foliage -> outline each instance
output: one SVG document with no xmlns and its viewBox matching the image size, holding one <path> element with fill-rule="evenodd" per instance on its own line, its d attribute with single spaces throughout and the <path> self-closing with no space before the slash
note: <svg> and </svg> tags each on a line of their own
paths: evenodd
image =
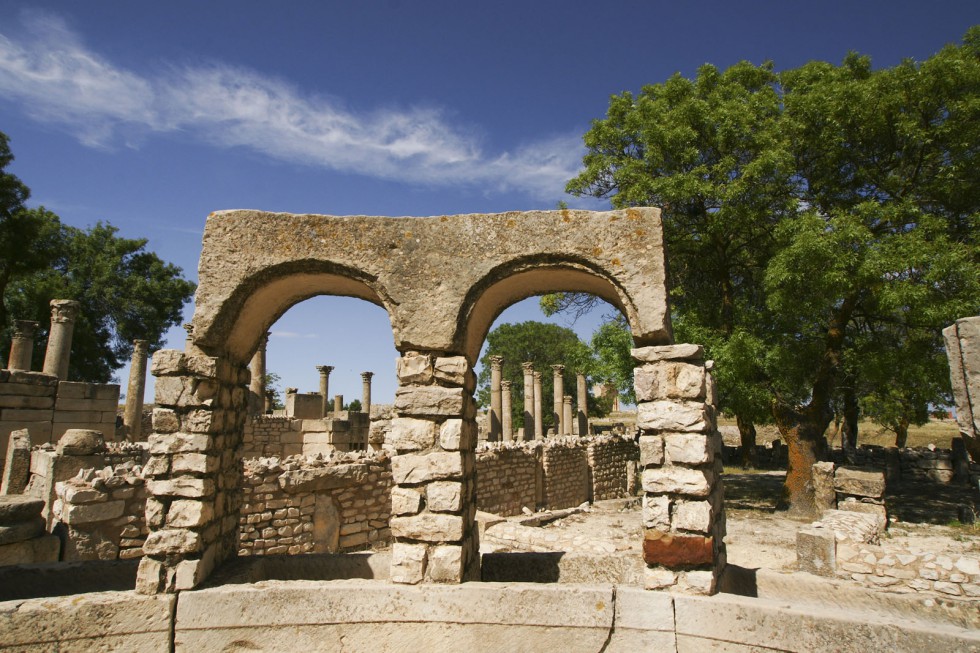
<svg viewBox="0 0 980 653">
<path fill-rule="evenodd" d="M 595 358 L 593 370 L 593 380 L 603 384 L 608 388 L 614 388 L 622 401 L 631 404 L 637 403 L 633 383 L 633 372 L 635 364 L 630 353 L 633 343 L 625 318 L 618 316 L 617 318 L 604 322 L 593 335 L 590 342 Z"/>
<path fill-rule="evenodd" d="M 280 388 L 282 381 L 281 376 L 274 372 L 267 372 L 263 377 L 263 389 L 267 396 L 271 391 L 272 399 L 272 410 L 280 410 L 285 408 Z"/>
<path fill-rule="evenodd" d="M 33 369 L 41 369 L 50 321 L 50 299 L 73 299 L 81 302 L 81 311 L 75 323 L 69 371 L 69 379 L 108 383 L 115 371 L 131 356 L 133 339 L 147 339 L 151 350 L 161 347 L 165 330 L 181 322 L 183 305 L 192 295 L 196 285 L 182 278 L 180 268 L 164 262 L 154 253 L 145 251 L 146 239 L 127 239 L 117 235 L 118 230 L 109 224 L 99 223 L 85 230 L 62 224 L 56 215 L 42 208 L 25 210 L 22 203 L 27 197 L 26 187 L 19 190 L 11 175 L 3 174 L 0 178 L 2 197 L 0 236 L 0 289 L 2 296 L 4 330 L 0 337 L 0 351 L 6 351 L 10 342 L 11 318 L 36 320 L 40 325 L 35 339 Z M 12 160 L 6 148 L 6 137 L 0 134 L 0 165 Z"/>
<path fill-rule="evenodd" d="M 348 405 L 344 406 L 344 410 L 358 412 L 362 411 L 362 405 L 360 399 L 353 399 Z"/>
<path fill-rule="evenodd" d="M 490 356 L 498 355 L 503 357 L 502 380 L 509 380 L 512 384 L 512 418 L 515 429 L 523 426 L 524 408 L 522 362 L 533 362 L 535 371 L 541 371 L 543 424 L 545 429 L 555 424 L 552 415 L 554 388 L 552 365 L 564 364 L 563 381 L 566 394 L 575 394 L 577 372 L 591 373 L 594 364 L 592 354 L 587 345 L 580 340 L 574 331 L 557 325 L 531 321 L 515 324 L 501 324 L 487 335 L 487 349 L 481 360 L 482 367 L 478 381 L 477 400 L 481 406 L 490 406 Z"/>
</svg>

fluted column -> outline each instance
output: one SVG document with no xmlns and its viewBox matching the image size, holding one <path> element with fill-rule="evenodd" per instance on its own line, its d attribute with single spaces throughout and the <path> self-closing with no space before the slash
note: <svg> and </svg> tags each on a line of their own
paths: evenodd
<svg viewBox="0 0 980 653">
<path fill-rule="evenodd" d="M 588 396 L 588 391 L 586 377 L 584 373 L 578 373 L 576 378 L 577 380 L 577 417 L 578 433 L 579 437 L 587 435 L 588 431 L 588 408 L 587 404 Z"/>
<path fill-rule="evenodd" d="M 543 440 L 543 433 L 542 378 L 541 372 L 536 371 L 533 373 L 534 391 L 534 440 Z"/>
<path fill-rule="evenodd" d="M 329 388 L 329 376 L 334 367 L 332 366 L 321 365 L 316 367 L 320 375 L 319 392 L 321 399 L 321 417 L 327 417 L 329 410 L 329 396 L 328 392 Z"/>
<path fill-rule="evenodd" d="M 501 393 L 502 371 L 503 356 L 490 356 L 491 374 L 491 396 L 489 420 L 489 441 L 500 441 L 502 429 L 501 424 L 502 400 Z"/>
<path fill-rule="evenodd" d="M 373 372 L 361 372 L 362 380 L 362 411 L 370 418 L 371 398 L 371 380 L 374 374 Z"/>
<path fill-rule="evenodd" d="M 553 389 L 554 393 L 553 402 L 553 413 L 556 436 L 565 434 L 566 423 L 564 417 L 562 398 L 564 394 L 563 379 L 564 365 L 551 365 L 554 372 L 553 383 Z"/>
<path fill-rule="evenodd" d="M 124 412 L 124 423 L 126 438 L 130 441 L 138 441 L 141 437 L 142 414 L 147 365 L 148 341 L 139 339 L 133 341 L 133 349 Z"/>
<path fill-rule="evenodd" d="M 508 442 L 513 441 L 514 437 L 512 422 L 512 406 L 511 381 L 507 380 L 501 380 L 501 398 L 502 402 L 501 413 L 501 423 L 502 441 Z"/>
<path fill-rule="evenodd" d="M 35 332 L 39 325 L 37 321 L 17 320 L 14 323 L 14 330 L 11 342 L 11 346 L 7 369 L 21 371 L 31 371 Z"/>
<path fill-rule="evenodd" d="M 43 373 L 55 376 L 62 380 L 67 380 L 70 359 L 71 345 L 75 320 L 80 309 L 79 302 L 72 300 L 60 300 L 56 299 L 50 301 L 51 311 L 51 323 L 43 369 Z"/>
<path fill-rule="evenodd" d="M 251 409 L 252 414 L 260 414 L 267 411 L 265 386 L 266 368 L 266 351 L 268 340 L 270 333 L 265 333 L 258 343 L 258 347 L 253 355 L 250 365 L 251 379 L 250 381 Z"/>
<path fill-rule="evenodd" d="M 534 372 L 534 366 L 533 362 L 524 362 L 522 365 L 524 386 L 523 391 L 524 414 L 523 425 L 523 440 L 529 440 L 533 438 L 534 420 L 534 382 L 533 378 Z"/>
</svg>

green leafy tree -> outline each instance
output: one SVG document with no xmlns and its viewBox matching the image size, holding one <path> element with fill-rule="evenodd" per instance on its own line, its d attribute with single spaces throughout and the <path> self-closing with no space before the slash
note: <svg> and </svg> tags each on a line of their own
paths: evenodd
<svg viewBox="0 0 980 653">
<path fill-rule="evenodd" d="M 601 383 L 608 388 L 614 388 L 620 399 L 626 403 L 635 404 L 636 400 L 633 379 L 634 362 L 630 352 L 633 345 L 632 337 L 625 319 L 620 316 L 600 325 L 591 338 L 590 344 L 594 354 L 593 381 Z"/>
<path fill-rule="evenodd" d="M 344 407 L 344 410 L 359 412 L 362 410 L 362 405 L 360 399 L 353 399 L 348 405 Z"/>
<path fill-rule="evenodd" d="M 74 328 L 69 373 L 69 379 L 96 382 L 109 382 L 115 371 L 131 356 L 133 339 L 147 339 L 151 350 L 161 347 L 165 330 L 181 322 L 183 306 L 190 298 L 196 286 L 183 278 L 180 268 L 163 261 L 154 253 L 145 251 L 147 240 L 118 237 L 116 227 L 101 222 L 85 230 L 62 224 L 56 215 L 42 208 L 28 209 L 22 205 L 29 195 L 27 188 L 11 175 L 3 173 L 0 178 L 0 288 L 2 292 L 3 318 L 0 351 L 9 350 L 12 318 L 35 320 L 40 326 L 35 339 L 33 369 L 41 369 L 50 321 L 50 299 L 73 299 L 80 302 L 81 309 Z M 0 163 L 4 166 L 11 161 L 6 136 L 0 134 Z"/>
<path fill-rule="evenodd" d="M 267 372 L 263 378 L 263 388 L 267 397 L 271 392 L 273 410 L 280 410 L 285 408 L 280 388 L 282 381 L 281 376 L 274 372 Z"/>
<path fill-rule="evenodd" d="M 554 390 L 552 365 L 564 364 L 563 381 L 565 389 L 575 389 L 576 373 L 582 371 L 588 374 L 592 369 L 593 362 L 590 348 L 578 338 L 574 331 L 557 325 L 532 321 L 515 324 L 501 324 L 487 335 L 487 349 L 481 360 L 482 369 L 478 379 L 477 400 L 481 406 L 490 406 L 490 356 L 499 355 L 503 357 L 502 379 L 512 381 L 512 417 L 515 428 L 523 427 L 524 407 L 522 362 L 533 362 L 536 370 L 542 373 L 542 394 L 543 424 L 546 429 L 554 424 L 552 413 Z"/>
</svg>

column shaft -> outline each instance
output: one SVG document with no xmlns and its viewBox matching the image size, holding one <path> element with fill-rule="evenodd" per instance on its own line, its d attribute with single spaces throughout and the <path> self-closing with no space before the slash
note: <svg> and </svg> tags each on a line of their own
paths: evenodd
<svg viewBox="0 0 980 653">
<path fill-rule="evenodd" d="M 334 398 L 334 417 L 338 417 L 343 409 L 343 395 L 337 394 Z"/>
<path fill-rule="evenodd" d="M 266 399 L 265 382 L 265 378 L 267 373 L 266 366 L 266 354 L 268 339 L 270 334 L 266 332 L 260 340 L 251 361 L 250 366 L 251 377 L 250 384 L 250 412 L 254 414 L 267 412 L 268 408 Z"/>
<path fill-rule="evenodd" d="M 143 398 L 145 387 L 147 363 L 148 344 L 147 340 L 134 340 L 133 349 L 124 412 L 124 423 L 126 439 L 130 441 L 138 441 L 141 437 Z"/>
<path fill-rule="evenodd" d="M 564 365 L 553 365 L 554 374 L 553 383 L 553 414 L 556 436 L 565 434 L 567 425 L 564 416 L 562 404 L 562 398 L 564 394 L 563 379 Z"/>
<path fill-rule="evenodd" d="M 490 356 L 491 374 L 491 397 L 489 419 L 489 441 L 500 441 L 502 429 L 502 403 L 501 390 L 503 357 L 499 356 Z"/>
<path fill-rule="evenodd" d="M 51 323 L 43 369 L 43 373 L 55 376 L 62 380 L 67 380 L 70 359 L 71 345 L 75 320 L 81 305 L 75 300 L 61 300 L 55 299 L 50 302 L 52 312 Z"/>
<path fill-rule="evenodd" d="M 534 370 L 532 362 L 522 363 L 523 375 L 523 402 L 524 406 L 523 427 L 523 440 L 529 440 L 533 438 L 534 418 L 534 385 L 533 376 Z"/>
<path fill-rule="evenodd" d="M 502 441 L 508 442 L 513 441 L 514 437 L 512 421 L 512 406 L 511 383 L 508 379 L 501 382 L 501 398 L 502 402 L 501 413 L 501 429 Z"/>
<path fill-rule="evenodd" d="M 586 377 L 584 373 L 578 373 L 576 378 L 577 382 L 577 416 L 578 436 L 586 436 L 588 432 L 588 405 L 587 407 L 588 391 Z"/>
<path fill-rule="evenodd" d="M 362 380 L 362 410 L 370 419 L 371 399 L 371 379 L 373 376 L 373 372 L 361 372 Z"/>
<path fill-rule="evenodd" d="M 572 423 L 572 399 L 571 395 L 563 395 L 563 425 L 566 427 Z M 571 435 L 568 431 L 563 430 L 562 435 Z"/>
<path fill-rule="evenodd" d="M 15 320 L 14 325 L 14 331 L 11 342 L 11 346 L 7 369 L 22 371 L 31 371 L 34 342 L 34 337 L 38 322 L 25 320 Z"/>
<path fill-rule="evenodd" d="M 534 391 L 534 440 L 543 440 L 543 428 L 542 385 L 541 372 L 535 371 L 533 375 Z"/>
<path fill-rule="evenodd" d="M 319 393 L 321 397 L 321 417 L 327 417 L 329 413 L 329 375 L 334 368 L 334 366 L 317 366 L 320 376 Z"/>
</svg>

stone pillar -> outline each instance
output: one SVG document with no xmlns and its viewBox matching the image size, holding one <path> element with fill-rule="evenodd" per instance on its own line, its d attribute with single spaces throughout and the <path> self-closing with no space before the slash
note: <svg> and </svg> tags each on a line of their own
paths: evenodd
<svg viewBox="0 0 980 653">
<path fill-rule="evenodd" d="M 951 386 L 956 408 L 956 417 L 963 443 L 974 461 L 980 461 L 980 315 L 972 317 L 962 318 L 942 331 L 945 342 L 950 371 Z"/>
<path fill-rule="evenodd" d="M 563 409 L 562 413 L 563 417 L 563 430 L 561 435 L 572 435 L 566 430 L 572 422 L 572 395 L 563 395 Z"/>
<path fill-rule="evenodd" d="M 271 333 L 265 333 L 260 340 L 250 363 L 251 376 L 249 389 L 250 393 L 250 413 L 255 414 L 264 414 L 268 409 L 266 402 L 265 377 L 267 373 L 266 366 L 266 354 L 268 339 Z"/>
<path fill-rule="evenodd" d="M 577 383 L 577 426 L 578 430 L 577 434 L 581 437 L 588 434 L 588 407 L 587 403 L 588 397 L 588 391 L 585 373 L 579 373 L 576 375 Z"/>
<path fill-rule="evenodd" d="M 476 409 L 472 394 L 475 387 L 475 378 L 465 357 L 408 351 L 397 360 L 399 388 L 396 392 L 389 442 L 396 452 L 391 460 L 393 485 L 391 496 L 392 516 L 390 522 L 392 537 L 390 580 L 395 583 L 454 583 L 479 579 L 480 562 L 475 518 L 476 504 L 475 463 Z"/>
<path fill-rule="evenodd" d="M 51 323 L 43 369 L 44 373 L 58 377 L 62 381 L 67 380 L 70 359 L 71 345 L 75 320 L 80 309 L 79 302 L 72 300 L 60 300 L 56 299 L 50 301 L 51 311 Z"/>
<path fill-rule="evenodd" d="M 124 411 L 124 420 L 125 432 L 127 440 L 132 442 L 140 440 L 141 435 L 143 400 L 145 386 L 147 362 L 148 344 L 147 340 L 133 340 L 133 350 Z"/>
<path fill-rule="evenodd" d="M 523 429 L 523 440 L 529 440 L 533 438 L 534 418 L 534 382 L 533 380 L 534 368 L 533 362 L 522 362 L 523 378 L 523 402 L 524 406 Z"/>
<path fill-rule="evenodd" d="M 632 349 L 632 356 L 638 364 L 634 375 L 642 472 L 644 537 L 643 553 L 646 564 L 645 586 L 649 589 L 666 589 L 687 593 L 712 594 L 717 591 L 717 580 L 725 564 L 725 525 L 721 477 L 721 438 L 715 426 L 716 397 L 710 371 L 712 362 L 704 363 L 702 349 L 699 345 L 680 344 Z"/>
<path fill-rule="evenodd" d="M 501 409 L 501 429 L 502 441 L 509 442 L 513 441 L 514 437 L 512 418 L 512 406 L 511 381 L 507 380 L 501 380 L 501 398 L 502 402 Z"/>
<path fill-rule="evenodd" d="M 182 325 L 182 326 L 186 332 L 185 343 L 185 351 L 189 351 L 191 346 L 193 345 L 193 323 L 186 323 Z"/>
<path fill-rule="evenodd" d="M 275 393 L 272 389 L 267 389 L 264 394 L 262 408 L 262 414 L 270 414 L 274 410 L 275 402 Z"/>
<path fill-rule="evenodd" d="M 243 494 L 241 467 L 236 451 L 241 446 L 249 399 L 247 385 L 250 375 L 246 366 L 227 359 L 175 350 L 160 350 L 153 355 L 151 369 L 156 378 L 153 432 L 148 436 L 149 457 L 143 469 L 148 495 L 145 512 L 148 535 L 144 544 L 136 582 L 136 591 L 143 594 L 170 593 L 199 586 L 216 566 L 237 552 L 236 542 Z"/>
<path fill-rule="evenodd" d="M 541 372 L 535 371 L 533 375 L 534 405 L 534 440 L 543 440 L 543 426 L 542 385 Z"/>
<path fill-rule="evenodd" d="M 7 369 L 21 371 L 31 371 L 35 331 L 39 325 L 37 321 L 21 320 L 15 320 Z"/>
<path fill-rule="evenodd" d="M 321 417 L 327 417 L 329 413 L 329 376 L 334 367 L 332 366 L 321 365 L 316 367 L 320 376 L 319 389 L 319 393 L 321 397 Z"/>
<path fill-rule="evenodd" d="M 566 426 L 565 417 L 563 409 L 563 402 L 564 390 L 563 379 L 564 365 L 551 365 L 554 372 L 553 381 L 553 389 L 554 393 L 553 402 L 553 414 L 555 429 L 555 435 L 559 436 L 566 433 Z"/>
<path fill-rule="evenodd" d="M 371 379 L 375 373 L 372 372 L 361 372 L 362 380 L 362 412 L 370 418 L 371 398 Z"/>
<path fill-rule="evenodd" d="M 343 395 L 337 394 L 334 398 L 334 417 L 338 417 L 343 410 Z"/>
<path fill-rule="evenodd" d="M 489 441 L 500 441 L 502 429 L 502 398 L 501 394 L 502 370 L 503 356 L 490 356 L 491 374 L 491 395 L 489 421 Z"/>
</svg>

